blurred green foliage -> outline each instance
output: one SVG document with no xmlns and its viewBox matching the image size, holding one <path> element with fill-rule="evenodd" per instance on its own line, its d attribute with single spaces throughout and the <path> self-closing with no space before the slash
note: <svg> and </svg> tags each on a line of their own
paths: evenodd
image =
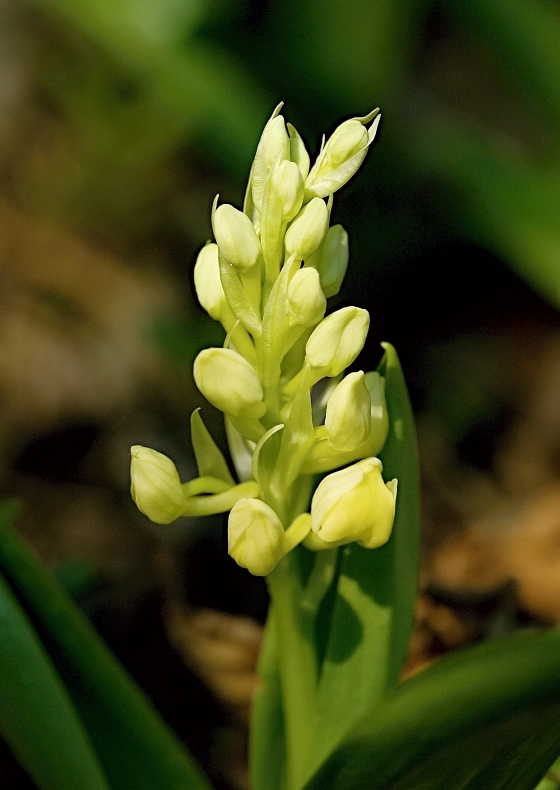
<svg viewBox="0 0 560 790">
<path fill-rule="evenodd" d="M 47 71 L 43 77 L 82 121 L 83 133 L 113 147 L 104 169 L 111 184 L 111 162 L 127 163 L 130 173 L 145 172 L 141 185 L 149 191 L 156 176 L 150 165 L 185 147 L 204 148 L 230 175 L 239 196 L 259 133 L 278 97 L 286 101 L 298 127 L 312 147 L 321 126 L 332 125 L 344 116 L 362 113 L 380 104 L 385 120 L 379 143 L 345 202 L 352 226 L 355 259 L 381 272 L 445 239 L 458 238 L 480 245 L 501 257 L 555 306 L 560 306 L 560 9 L 554 0 L 380 0 L 304 0 L 294 5 L 282 0 L 112 0 L 36 0 L 50 17 L 84 37 L 110 64 L 99 73 L 108 85 L 95 84 L 95 78 L 77 79 Z M 118 74 L 126 90 L 113 91 Z"/>
</svg>

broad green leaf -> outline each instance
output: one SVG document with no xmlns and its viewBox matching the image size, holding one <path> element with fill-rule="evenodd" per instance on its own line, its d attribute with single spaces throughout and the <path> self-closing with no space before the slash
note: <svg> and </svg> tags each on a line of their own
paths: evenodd
<svg viewBox="0 0 560 790">
<path fill-rule="evenodd" d="M 10 526 L 11 509 L 5 505 L 0 511 L 0 568 L 23 604 L 43 630 L 43 640 L 79 714 L 113 790 L 209 790 L 209 784 L 194 761 L 163 722 L 157 712 L 109 651 L 91 626 L 49 573 L 28 549 Z"/>
<path fill-rule="evenodd" d="M 200 408 L 194 410 L 191 416 L 191 440 L 200 477 L 211 476 L 223 480 L 227 483 L 234 485 L 234 481 L 229 470 L 226 460 L 207 429 L 200 415 Z"/>
<path fill-rule="evenodd" d="M 405 383 L 396 352 L 390 344 L 384 344 L 385 353 L 378 371 L 386 378 L 386 396 L 390 422 L 389 435 L 381 456 L 384 479 L 398 478 L 397 508 L 392 536 L 386 545 L 376 550 L 367 550 L 354 543 L 344 547 L 332 617 L 327 626 L 329 632 L 325 657 L 322 665 L 317 696 L 317 711 L 308 764 L 309 777 L 341 741 L 371 705 L 379 699 L 386 689 L 395 685 L 405 656 L 412 623 L 417 580 L 418 524 L 418 472 L 414 423 Z"/>
<path fill-rule="evenodd" d="M 560 630 L 552 629 L 547 632 L 532 632 L 493 640 L 482 645 L 450 655 L 388 695 L 382 702 L 372 706 L 352 734 L 332 756 L 308 785 L 306 790 L 430 790 L 532 790 L 551 764 L 560 747 Z"/>
<path fill-rule="evenodd" d="M 560 759 L 559 757 L 548 770 L 545 776 L 534 790 L 557 790 L 560 786 Z"/>
<path fill-rule="evenodd" d="M 0 733 L 8 743 L 17 759 L 35 781 L 40 790 L 110 790 L 81 722 L 51 661 L 22 608 L 4 578 L 0 574 Z"/>
</svg>

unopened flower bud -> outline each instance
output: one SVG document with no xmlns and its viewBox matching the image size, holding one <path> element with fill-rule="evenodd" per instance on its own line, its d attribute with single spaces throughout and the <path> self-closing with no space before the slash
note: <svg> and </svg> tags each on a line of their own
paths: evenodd
<svg viewBox="0 0 560 790">
<path fill-rule="evenodd" d="M 327 169 L 333 169 L 339 166 L 361 150 L 367 143 L 368 139 L 367 130 L 358 120 L 350 119 L 339 125 L 327 142 L 325 148 L 320 170 Z"/>
<path fill-rule="evenodd" d="M 290 316 L 290 326 L 301 325 L 308 328 L 320 322 L 324 315 L 326 307 L 326 300 L 320 285 L 318 271 L 312 268 L 305 268 L 297 270 L 289 284 L 287 297 Z"/>
<path fill-rule="evenodd" d="M 258 145 L 252 168 L 251 183 L 251 192 L 253 203 L 259 213 L 262 209 L 263 194 L 266 178 L 270 169 L 279 156 L 280 160 L 290 159 L 290 144 L 283 117 L 278 114 L 282 106 L 280 103 L 265 126 Z"/>
<path fill-rule="evenodd" d="M 303 207 L 288 229 L 285 238 L 285 248 L 288 256 L 294 253 L 299 257 L 305 260 L 315 251 L 323 241 L 327 232 L 329 220 L 327 206 L 321 198 L 315 198 Z"/>
<path fill-rule="evenodd" d="M 268 575 L 275 567 L 284 554 L 284 529 L 276 513 L 266 504 L 258 499 L 242 498 L 234 505 L 230 513 L 228 523 L 228 552 L 239 565 L 248 569 L 253 575 L 262 576 Z"/>
<path fill-rule="evenodd" d="M 266 412 L 266 405 L 262 402 L 263 392 L 257 373 L 247 360 L 232 349 L 216 348 L 208 348 L 200 352 L 194 361 L 193 372 L 196 385 L 207 400 L 223 412 L 233 417 L 247 416 L 258 419 Z"/>
<path fill-rule="evenodd" d="M 364 380 L 370 396 L 371 402 L 371 424 L 370 443 L 371 453 L 376 456 L 382 449 L 388 436 L 389 426 L 389 419 L 385 395 L 385 380 L 376 370 L 365 374 Z"/>
<path fill-rule="evenodd" d="M 393 480 L 385 485 L 382 476 L 382 465 L 378 458 L 368 458 L 353 465 L 329 475 L 321 481 L 314 494 L 311 507 L 311 527 L 314 533 L 325 542 L 334 543 L 357 541 L 366 548 L 375 548 L 384 544 L 389 539 L 394 521 L 397 481 Z"/>
<path fill-rule="evenodd" d="M 347 182 L 356 172 L 364 160 L 369 146 L 373 140 L 380 120 L 378 109 L 363 118 L 353 118 L 342 123 L 334 132 L 327 142 L 306 180 L 305 186 L 307 200 L 313 196 L 324 197 L 333 193 Z M 372 124 L 367 130 L 363 125 L 374 119 Z"/>
<path fill-rule="evenodd" d="M 194 269 L 194 283 L 197 296 L 201 305 L 214 320 L 219 321 L 227 304 L 227 302 L 220 277 L 218 246 L 214 244 L 208 244 L 200 250 Z"/>
<path fill-rule="evenodd" d="M 158 524 L 168 524 L 180 517 L 185 509 L 185 497 L 177 470 L 173 462 L 165 455 L 155 450 L 138 445 L 131 446 L 131 495 L 139 510 L 154 522 Z"/>
<path fill-rule="evenodd" d="M 268 171 L 280 153 L 281 159 L 290 159 L 290 145 L 284 119 L 282 115 L 278 115 L 273 119 L 268 127 L 264 149 L 264 162 Z"/>
<path fill-rule="evenodd" d="M 337 294 L 340 290 L 347 269 L 349 256 L 348 243 L 348 234 L 341 225 L 334 225 L 328 230 L 318 266 L 322 290 L 327 298 Z"/>
<path fill-rule="evenodd" d="M 371 431 L 371 399 L 365 382 L 364 372 L 358 371 L 347 375 L 337 386 L 329 398 L 326 409 L 325 426 L 329 443 L 335 449 L 341 451 L 352 451 L 368 439 Z"/>
<path fill-rule="evenodd" d="M 278 178 L 276 187 L 282 206 L 282 214 L 284 222 L 290 222 L 296 216 L 300 209 L 302 204 L 304 193 L 304 187 L 303 180 L 298 165 L 294 162 L 285 160 L 280 163 L 278 171 Z"/>
<path fill-rule="evenodd" d="M 336 376 L 352 363 L 363 347 L 369 327 L 369 313 L 363 309 L 350 306 L 334 312 L 322 321 L 315 329 L 306 344 L 306 357 L 308 362 L 315 370 L 316 376 Z"/>
<path fill-rule="evenodd" d="M 253 224 L 247 215 L 228 204 L 223 204 L 216 209 L 213 220 L 213 230 L 221 255 L 235 268 L 242 272 L 246 271 L 256 264 L 261 252 L 260 243 Z"/>
</svg>

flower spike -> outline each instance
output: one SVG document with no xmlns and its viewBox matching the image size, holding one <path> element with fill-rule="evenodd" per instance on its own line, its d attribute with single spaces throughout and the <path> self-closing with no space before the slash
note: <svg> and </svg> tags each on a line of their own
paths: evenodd
<svg viewBox="0 0 560 790">
<path fill-rule="evenodd" d="M 348 265 L 348 235 L 341 225 L 330 226 L 333 194 L 358 171 L 376 134 L 380 119 L 379 110 L 343 121 L 325 142 L 312 166 L 306 146 L 295 128 L 284 120 L 279 103 L 264 127 L 250 171 L 243 210 L 214 200 L 210 214 L 215 240 L 201 249 L 194 268 L 195 291 L 202 307 L 227 332 L 223 348 L 204 348 L 194 360 L 193 377 L 202 395 L 224 414 L 229 449 L 239 482 L 234 481 L 224 456 L 208 432 L 197 410 L 191 415 L 192 437 L 199 477 L 183 484 L 172 461 L 157 451 L 138 446 L 131 448 L 131 493 L 139 509 L 156 523 L 229 511 L 228 550 L 235 561 L 255 575 L 268 576 L 299 543 L 316 552 L 356 541 L 369 550 L 381 545 L 390 537 L 395 511 L 397 481 L 384 482 L 381 463 L 376 457 L 387 439 L 389 424 L 383 379 L 377 372 L 344 374 L 364 347 L 370 320 L 367 310 L 350 305 L 325 316 L 328 298 L 339 293 Z M 311 390 L 324 377 L 332 380 L 319 394 Z M 312 494 L 313 474 L 327 474 Z"/>
</svg>

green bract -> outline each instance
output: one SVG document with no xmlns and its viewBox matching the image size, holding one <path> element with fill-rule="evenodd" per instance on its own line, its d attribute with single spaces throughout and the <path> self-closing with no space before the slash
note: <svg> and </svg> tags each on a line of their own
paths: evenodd
<svg viewBox="0 0 560 790">
<path fill-rule="evenodd" d="M 229 511 L 229 554 L 255 575 L 269 575 L 288 552 L 303 541 L 311 551 L 355 541 L 371 549 L 389 540 L 394 517 L 396 484 L 384 485 L 380 464 L 374 456 L 382 450 L 389 428 L 382 377 L 377 373 L 343 373 L 362 350 L 370 323 L 367 310 L 348 306 L 325 317 L 326 298 L 339 292 L 348 262 L 348 236 L 340 224 L 329 228 L 334 192 L 350 179 L 363 161 L 378 125 L 378 111 L 343 122 L 324 145 L 311 169 L 306 147 L 294 127 L 286 124 L 278 106 L 264 129 L 251 170 L 243 211 L 215 199 L 211 219 L 216 243 L 208 243 L 199 254 L 194 270 L 195 288 L 201 306 L 227 330 L 224 347 L 203 349 L 194 362 L 194 381 L 207 400 L 224 413 L 230 452 L 242 481 L 236 486 L 220 453 L 197 414 L 193 415 L 192 436 L 200 477 L 182 485 L 172 461 L 149 449 L 134 447 L 132 465 L 132 494 L 140 510 L 157 523 L 168 523 L 178 517 Z M 324 377 L 335 378 L 322 407 L 313 406 L 312 388 Z M 328 477 L 319 485 L 309 513 L 315 475 L 355 464 Z"/>
</svg>

